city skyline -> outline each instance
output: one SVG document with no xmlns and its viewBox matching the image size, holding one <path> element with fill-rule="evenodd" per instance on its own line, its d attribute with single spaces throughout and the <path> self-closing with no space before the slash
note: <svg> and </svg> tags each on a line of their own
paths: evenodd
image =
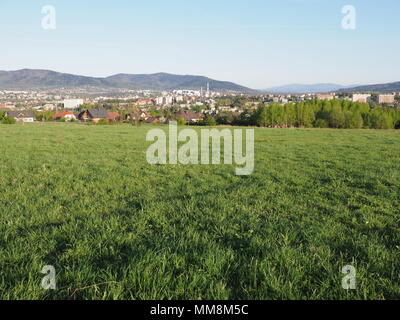
<svg viewBox="0 0 400 320">
<path fill-rule="evenodd" d="M 367 3 L 358 0 L 330 3 L 314 0 L 252 1 L 250 8 L 244 1 L 231 1 L 229 5 L 207 1 L 200 4 L 181 1 L 164 2 L 154 1 L 148 4 L 124 1 L 114 2 L 99 1 L 94 5 L 72 1 L 65 3 L 58 1 L 38 1 L 34 3 L 5 0 L 0 5 L 0 26 L 4 33 L 2 37 L 3 50 L 0 54 L 0 70 L 42 69 L 87 76 L 104 77 L 119 73 L 148 74 L 163 72 L 174 74 L 202 75 L 213 79 L 230 81 L 255 89 L 261 89 L 295 83 L 309 84 L 320 83 L 334 83 L 346 85 L 385 83 L 399 81 L 398 72 L 400 64 L 396 54 L 400 46 L 395 40 L 400 24 L 396 19 L 396 13 L 400 7 L 396 0 L 387 0 L 376 3 Z M 56 8 L 57 26 L 55 30 L 44 30 L 40 24 L 44 16 L 40 11 L 44 5 L 52 5 Z M 341 23 L 343 18 L 342 7 L 351 4 L 356 10 L 356 30 L 343 30 Z M 24 2 L 24 10 L 19 9 Z"/>
</svg>

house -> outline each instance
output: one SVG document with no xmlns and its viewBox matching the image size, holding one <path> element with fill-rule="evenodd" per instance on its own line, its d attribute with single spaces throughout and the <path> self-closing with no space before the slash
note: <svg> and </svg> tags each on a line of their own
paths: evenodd
<svg viewBox="0 0 400 320">
<path fill-rule="evenodd" d="M 71 121 L 76 120 L 76 115 L 75 117 L 74 113 L 67 111 L 63 111 L 58 113 L 53 116 L 53 120 L 60 120 L 65 119 L 65 121 Z"/>
<path fill-rule="evenodd" d="M 163 117 L 150 117 L 146 119 L 145 122 L 148 123 L 152 123 L 154 124 L 161 123 L 165 122 L 165 118 Z"/>
<path fill-rule="evenodd" d="M 10 111 L 6 112 L 6 115 L 11 118 L 13 118 L 18 122 L 34 122 L 36 118 L 34 113 L 32 111 L 28 110 L 23 110 L 19 111 Z"/>
<path fill-rule="evenodd" d="M 14 109 L 17 107 L 13 104 L 7 103 L 0 103 L 0 109 Z"/>
<path fill-rule="evenodd" d="M 175 115 L 177 119 L 178 118 L 182 118 L 188 123 L 196 123 L 200 122 L 204 118 L 203 114 L 196 113 L 190 110 L 184 110 L 186 111 L 181 111 Z"/>
<path fill-rule="evenodd" d="M 242 111 L 240 107 L 230 106 L 222 106 L 218 107 L 218 112 L 233 112 L 240 113 Z"/>
<path fill-rule="evenodd" d="M 118 121 L 120 118 L 120 114 L 117 112 L 108 112 L 108 114 L 106 118 L 106 120 L 113 121 Z"/>
<path fill-rule="evenodd" d="M 145 121 L 152 116 L 148 113 L 144 111 L 137 111 L 139 112 L 134 112 L 130 113 L 125 116 L 125 120 L 132 121 Z"/>
<path fill-rule="evenodd" d="M 106 109 L 102 108 L 97 108 L 93 109 L 90 109 L 82 111 L 78 116 L 78 120 L 86 122 L 90 121 L 94 122 L 98 122 L 102 119 L 104 119 L 104 120 L 108 118 L 108 112 Z"/>
<path fill-rule="evenodd" d="M 46 111 L 51 111 L 56 109 L 56 106 L 53 104 L 46 104 L 41 108 Z"/>
<path fill-rule="evenodd" d="M 137 105 L 138 104 L 142 106 L 146 105 L 150 105 L 154 104 L 154 100 L 152 99 L 140 99 L 137 101 Z"/>
</svg>

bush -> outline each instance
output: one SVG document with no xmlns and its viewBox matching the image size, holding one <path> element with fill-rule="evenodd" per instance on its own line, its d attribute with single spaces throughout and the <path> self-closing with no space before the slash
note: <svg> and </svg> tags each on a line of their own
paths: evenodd
<svg viewBox="0 0 400 320">
<path fill-rule="evenodd" d="M 100 119 L 97 123 L 97 125 L 107 125 L 108 123 L 106 119 Z"/>
<path fill-rule="evenodd" d="M 15 119 L 11 117 L 5 116 L 1 121 L 2 124 L 15 124 L 16 122 L 16 120 Z"/>
<path fill-rule="evenodd" d="M 180 117 L 178 118 L 176 118 L 177 123 L 179 126 L 183 126 L 186 125 L 186 120 L 184 118 Z"/>
<path fill-rule="evenodd" d="M 217 124 L 216 120 L 212 117 L 210 116 L 206 116 L 202 122 L 203 125 L 206 126 L 216 126 Z"/>
<path fill-rule="evenodd" d="M 317 128 L 328 128 L 329 126 L 329 122 L 326 120 L 322 119 L 318 119 L 318 121 L 317 119 L 314 126 Z"/>
</svg>

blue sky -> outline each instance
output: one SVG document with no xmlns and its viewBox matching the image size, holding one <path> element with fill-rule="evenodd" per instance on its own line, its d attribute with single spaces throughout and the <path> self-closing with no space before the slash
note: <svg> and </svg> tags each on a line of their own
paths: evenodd
<svg viewBox="0 0 400 320">
<path fill-rule="evenodd" d="M 345 84 L 361 84 L 400 81 L 400 20 L 398 16 L 400 9 L 400 0 L 201 0 L 150 0 L 144 1 L 128 0 L 98 1 L 52 0 L 0 0 L 0 70 L 14 70 L 24 68 L 37 68 L 93 76 L 106 76 L 118 73 L 149 73 L 162 72 L 203 75 L 216 79 L 232 81 L 254 88 L 262 88 L 291 83 L 310 83 L 331 82 Z M 41 11 L 43 5 L 52 5 L 56 8 L 57 26 L 56 30 L 44 30 L 41 26 L 42 16 Z M 357 26 L 355 30 L 343 30 L 341 24 L 343 16 L 341 10 L 344 5 L 354 5 L 357 15 Z"/>
</svg>

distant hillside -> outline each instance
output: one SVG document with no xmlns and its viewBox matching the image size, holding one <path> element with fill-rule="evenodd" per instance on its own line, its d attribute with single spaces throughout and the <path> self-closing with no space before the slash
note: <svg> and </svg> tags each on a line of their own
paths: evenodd
<svg viewBox="0 0 400 320">
<path fill-rule="evenodd" d="M 340 90 L 340 91 L 361 92 L 370 92 L 383 93 L 400 92 L 400 82 L 392 82 L 394 83 L 379 84 L 371 85 L 367 85 L 361 86 L 345 89 Z"/>
<path fill-rule="evenodd" d="M 26 89 L 33 88 L 56 87 L 68 87 L 91 86 L 103 86 L 108 84 L 102 80 L 103 79 L 68 74 L 45 70 L 37 70 L 23 69 L 23 70 L 4 72 L 0 72 L 0 88 L 5 89 Z"/>
<path fill-rule="evenodd" d="M 327 83 L 321 83 L 319 84 L 291 84 L 283 86 L 274 87 L 267 89 L 261 90 L 267 93 L 297 94 L 308 93 L 325 93 L 340 90 L 347 87 L 342 85 L 337 84 Z"/>
<path fill-rule="evenodd" d="M 56 72 L 47 70 L 38 70 L 25 69 L 14 71 L 0 71 L 0 89 L 30 89 L 37 88 L 84 87 L 86 86 L 104 88 L 123 88 L 141 90 L 164 90 L 187 89 L 193 89 L 200 90 L 201 86 L 205 90 L 208 82 L 212 90 L 254 94 L 258 92 L 231 82 L 213 80 L 204 76 L 182 75 L 177 75 L 164 73 L 150 74 L 119 74 L 104 78 L 88 77 Z"/>
</svg>

